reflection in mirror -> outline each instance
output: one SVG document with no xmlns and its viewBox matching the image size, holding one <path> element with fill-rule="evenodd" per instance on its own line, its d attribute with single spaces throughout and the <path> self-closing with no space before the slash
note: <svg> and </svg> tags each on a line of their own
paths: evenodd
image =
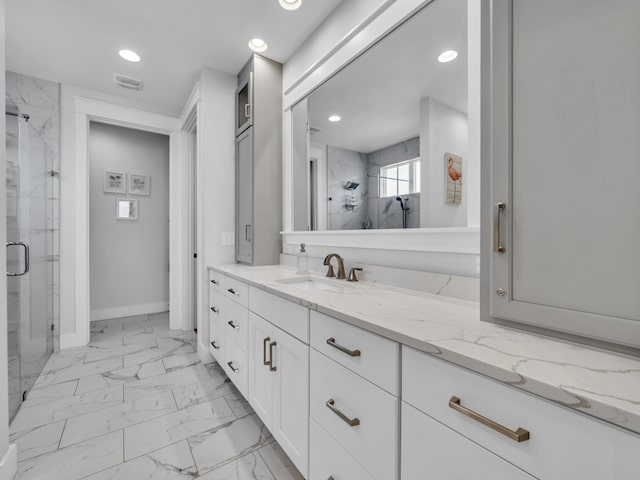
<svg viewBox="0 0 640 480">
<path fill-rule="evenodd" d="M 467 225 L 467 183 L 478 179 L 467 179 L 465 165 L 468 154 L 467 94 L 468 86 L 467 43 L 467 0 L 436 0 L 416 14 L 292 108 L 293 170 L 293 230 L 346 230 L 388 228 L 463 227 Z M 458 55 L 449 54 L 439 60 L 439 56 L 450 49 Z"/>
</svg>

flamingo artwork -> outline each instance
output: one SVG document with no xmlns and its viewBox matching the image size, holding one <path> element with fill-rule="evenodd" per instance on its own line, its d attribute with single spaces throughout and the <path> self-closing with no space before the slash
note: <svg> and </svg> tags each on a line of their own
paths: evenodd
<svg viewBox="0 0 640 480">
<path fill-rule="evenodd" d="M 460 204 L 462 200 L 462 158 L 457 155 L 449 153 L 445 153 L 446 169 L 447 169 L 446 176 L 446 203 Z"/>
</svg>

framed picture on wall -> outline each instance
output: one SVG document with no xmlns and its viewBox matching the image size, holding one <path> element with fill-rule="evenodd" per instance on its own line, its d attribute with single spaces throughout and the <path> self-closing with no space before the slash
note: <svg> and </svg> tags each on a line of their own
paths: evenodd
<svg viewBox="0 0 640 480">
<path fill-rule="evenodd" d="M 445 204 L 451 204 L 460 205 L 462 202 L 463 160 L 461 156 L 450 153 L 445 153 Z"/>
<path fill-rule="evenodd" d="M 116 201 L 116 220 L 138 220 L 138 200 L 134 199 L 124 198 L 118 198 Z"/>
<path fill-rule="evenodd" d="M 106 171 L 104 178 L 104 193 L 111 193 L 126 194 L 126 173 Z"/>
<path fill-rule="evenodd" d="M 130 174 L 128 184 L 128 193 L 132 195 L 150 195 L 150 176 L 142 175 Z"/>
</svg>

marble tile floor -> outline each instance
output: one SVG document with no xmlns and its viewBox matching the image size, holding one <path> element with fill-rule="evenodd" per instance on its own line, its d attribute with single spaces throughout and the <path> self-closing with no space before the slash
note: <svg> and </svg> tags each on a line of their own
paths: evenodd
<svg viewBox="0 0 640 480">
<path fill-rule="evenodd" d="M 16 479 L 159 480 L 190 479 L 213 480 L 299 480 L 303 479 L 248 404 L 231 383 L 217 363 L 202 364 L 196 352 L 195 333 L 169 330 L 168 313 L 93 322 L 91 326 L 91 342 L 88 346 L 59 352 L 52 355 L 10 427 L 10 441 L 18 446 L 18 471 Z"/>
</svg>

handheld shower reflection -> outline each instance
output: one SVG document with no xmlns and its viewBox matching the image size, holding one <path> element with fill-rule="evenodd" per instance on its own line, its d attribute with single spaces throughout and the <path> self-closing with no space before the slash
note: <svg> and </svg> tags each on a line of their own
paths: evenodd
<svg viewBox="0 0 640 480">
<path fill-rule="evenodd" d="M 407 203 L 409 199 L 408 197 L 403 199 L 401 196 L 396 196 L 396 200 L 400 202 L 401 210 L 402 208 L 403 220 L 403 224 L 402 228 L 407 228 L 407 217 L 409 208 Z"/>
</svg>

